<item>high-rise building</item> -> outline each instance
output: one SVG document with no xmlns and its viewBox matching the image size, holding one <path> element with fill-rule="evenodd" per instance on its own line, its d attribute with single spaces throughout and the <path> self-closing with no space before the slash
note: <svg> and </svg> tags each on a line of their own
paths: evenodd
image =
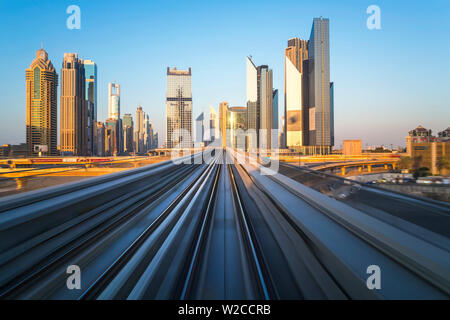
<svg viewBox="0 0 450 320">
<path fill-rule="evenodd" d="M 85 88 L 86 95 L 85 98 L 87 102 L 88 116 L 88 154 L 92 155 L 96 155 L 97 153 L 95 138 L 97 119 L 97 66 L 94 61 L 90 60 L 84 60 L 85 80 L 86 81 Z"/>
<path fill-rule="evenodd" d="M 314 18 L 310 38 L 308 44 L 308 70 L 309 92 L 308 96 L 309 112 L 309 144 L 313 146 L 319 146 L 323 148 L 322 152 L 328 152 L 332 145 L 331 111 L 330 96 L 330 63 L 329 40 L 329 19 L 323 18 Z"/>
<path fill-rule="evenodd" d="M 110 83 L 108 85 L 108 117 L 112 119 L 119 119 L 120 117 L 120 84 Z"/>
<path fill-rule="evenodd" d="M 308 58 L 307 41 L 296 38 L 288 39 L 288 46 L 285 50 L 285 98 L 284 113 L 287 121 L 284 122 L 285 143 L 289 149 L 301 146 L 308 145 L 308 125 L 307 121 L 308 117 L 307 96 L 307 85 L 305 72 L 306 66 L 305 64 Z"/>
<path fill-rule="evenodd" d="M 201 144 L 203 141 L 204 143 L 204 134 L 205 130 L 204 125 L 204 112 L 202 112 L 196 119 L 196 129 L 195 142 Z"/>
<path fill-rule="evenodd" d="M 219 127 L 217 111 L 211 106 L 210 105 L 209 114 L 210 115 L 209 122 L 209 139 L 207 139 L 211 142 L 215 141 L 216 137 L 220 136 L 219 135 L 219 131 L 218 133 Z"/>
<path fill-rule="evenodd" d="M 232 147 L 241 149 L 246 151 L 247 138 L 246 134 L 247 126 L 247 108 L 240 106 L 235 106 L 228 108 L 226 126 L 230 133 L 229 136 L 229 141 L 227 141 L 227 145 Z"/>
<path fill-rule="evenodd" d="M 249 132 L 255 131 L 249 135 L 249 139 L 248 143 L 251 148 L 258 148 L 259 125 L 260 127 L 259 113 L 259 109 L 257 108 L 258 92 L 258 72 L 257 68 L 254 64 L 250 57 L 246 57 L 246 78 L 247 114 L 247 125 Z"/>
<path fill-rule="evenodd" d="M 132 115 L 130 114 L 125 114 L 122 120 L 124 140 L 124 151 L 128 153 L 130 153 L 134 152 L 134 141 L 133 122 Z"/>
<path fill-rule="evenodd" d="M 191 79 L 192 78 L 191 69 L 185 70 L 177 70 L 176 68 L 170 69 L 168 66 L 167 71 L 167 81 L 166 104 L 166 146 L 169 148 L 173 148 L 177 147 L 182 148 L 192 148 L 192 102 Z"/>
<path fill-rule="evenodd" d="M 116 119 L 108 118 L 105 122 L 105 135 L 106 155 L 112 156 L 116 156 L 120 154 L 123 150 L 123 146 L 121 136 L 122 130 L 122 123 L 121 119 Z"/>
<path fill-rule="evenodd" d="M 272 128 L 278 130 L 279 128 L 279 104 L 278 89 L 274 89 L 273 92 L 273 121 Z"/>
<path fill-rule="evenodd" d="M 220 103 L 219 108 L 219 124 L 220 134 L 222 142 L 222 148 L 226 148 L 227 146 L 227 128 L 228 108 L 228 102 L 225 102 L 225 101 Z M 229 141 L 229 136 L 228 139 Z"/>
<path fill-rule="evenodd" d="M 272 71 L 267 65 L 263 65 L 256 67 L 250 57 L 247 57 L 247 124 L 249 132 L 249 145 L 252 149 L 255 147 L 263 149 L 271 148 L 271 140 L 273 125 L 273 98 L 274 94 L 273 89 L 273 78 Z M 256 141 L 252 141 L 256 137 Z"/>
<path fill-rule="evenodd" d="M 26 141 L 29 155 L 37 155 L 39 151 L 47 149 L 46 155 L 57 155 L 57 96 L 58 76 L 54 67 L 49 59 L 46 51 L 42 48 L 36 52 L 36 57 L 26 71 Z"/>
<path fill-rule="evenodd" d="M 335 144 L 334 125 L 334 82 L 331 82 L 330 85 L 330 128 L 331 142 L 331 146 L 334 146 Z"/>
<path fill-rule="evenodd" d="M 153 147 L 152 147 L 153 149 L 158 148 L 158 133 L 156 132 L 155 131 L 152 138 L 153 140 Z"/>
<path fill-rule="evenodd" d="M 151 148 L 151 144 L 152 130 L 153 132 L 152 126 L 150 122 L 149 116 L 150 115 L 146 114 L 144 116 L 144 135 L 143 140 L 144 148 L 144 152 L 146 152 Z"/>
<path fill-rule="evenodd" d="M 62 154 L 71 155 L 88 155 L 88 114 L 85 90 L 85 73 L 83 61 L 79 59 L 77 53 L 65 53 L 61 71 L 61 101 L 60 106 L 61 110 L 60 127 L 60 150 Z"/>
<path fill-rule="evenodd" d="M 143 110 L 141 106 L 138 106 L 136 112 L 136 121 L 134 134 L 135 150 L 136 153 L 143 153 L 144 151 L 144 118 L 145 116 Z"/>
<path fill-rule="evenodd" d="M 105 144 L 105 127 L 104 123 L 100 122 L 96 122 L 95 131 L 96 129 L 95 138 L 95 143 L 96 145 L 95 150 L 97 151 L 96 155 L 101 157 L 106 156 L 105 149 L 106 145 Z"/>
<path fill-rule="evenodd" d="M 260 130 L 259 135 L 259 148 L 264 149 L 271 149 L 271 140 L 273 125 L 273 79 L 272 70 L 266 65 L 262 65 L 257 68 L 258 87 L 258 91 L 257 108 L 259 111 Z"/>
</svg>

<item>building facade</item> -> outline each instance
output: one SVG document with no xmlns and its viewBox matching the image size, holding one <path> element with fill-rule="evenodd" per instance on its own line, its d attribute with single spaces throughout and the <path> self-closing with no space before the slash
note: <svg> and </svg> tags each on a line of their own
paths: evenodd
<svg viewBox="0 0 450 320">
<path fill-rule="evenodd" d="M 204 141 L 205 128 L 204 123 L 204 112 L 203 112 L 196 118 L 196 122 L 195 129 L 196 127 L 195 142 L 198 144 L 202 144 Z"/>
<path fill-rule="evenodd" d="M 227 146 L 227 139 L 229 142 L 230 137 L 227 137 L 227 133 L 229 133 L 227 126 L 228 120 L 227 122 L 228 114 L 228 102 L 223 101 L 225 102 L 220 103 L 219 108 L 219 125 L 220 135 L 222 143 L 222 148 L 226 148 Z"/>
<path fill-rule="evenodd" d="M 88 155 L 97 155 L 96 145 L 95 140 L 96 127 L 97 119 L 97 66 L 94 61 L 90 60 L 84 60 L 85 80 L 86 81 L 85 88 L 86 95 L 85 96 L 85 100 L 87 101 L 88 123 Z"/>
<path fill-rule="evenodd" d="M 211 106 L 210 105 L 209 112 L 209 143 L 210 143 L 214 142 L 219 135 L 219 131 L 218 133 L 219 127 L 219 121 L 217 111 Z"/>
<path fill-rule="evenodd" d="M 48 53 L 43 49 L 36 51 L 36 57 L 26 71 L 26 141 L 28 153 L 30 156 L 38 154 L 40 146 L 46 146 L 47 152 L 43 154 L 52 155 L 58 155 L 57 144 L 57 96 L 58 76 L 54 67 L 48 57 Z"/>
<path fill-rule="evenodd" d="M 136 121 L 134 135 L 134 142 L 135 144 L 134 149 L 136 153 L 143 153 L 144 151 L 144 121 L 145 115 L 141 106 L 138 106 L 136 112 Z"/>
<path fill-rule="evenodd" d="M 95 129 L 96 130 L 95 137 L 95 143 L 96 155 L 102 157 L 106 156 L 105 147 L 106 149 L 105 138 L 105 127 L 104 123 L 100 122 L 96 122 Z"/>
<path fill-rule="evenodd" d="M 251 57 L 246 57 L 246 93 L 247 99 L 246 103 L 247 109 L 247 127 L 249 131 L 249 138 L 248 143 L 251 148 L 258 148 L 259 133 L 260 125 L 260 116 L 258 106 L 258 72 L 257 68 L 251 59 Z"/>
<path fill-rule="evenodd" d="M 309 128 L 309 145 L 315 146 L 319 146 L 323 148 L 323 153 L 329 152 L 332 146 L 331 129 L 330 85 L 330 68 L 329 35 L 329 19 L 323 18 L 314 18 L 310 38 L 308 44 L 308 82 Z"/>
<path fill-rule="evenodd" d="M 342 151 L 344 156 L 354 156 L 361 155 L 362 153 L 362 140 L 343 140 L 343 149 Z"/>
<path fill-rule="evenodd" d="M 440 167 L 440 163 L 444 163 L 450 161 L 450 140 L 446 139 L 445 134 L 446 136 L 450 132 L 449 128 L 439 133 L 437 137 L 433 136 L 431 130 L 426 129 L 420 125 L 416 128 L 409 131 L 409 135 L 406 137 L 407 153 L 410 157 L 412 161 L 412 165 L 413 169 L 416 169 L 424 167 L 428 168 L 433 175 L 439 174 L 448 175 L 450 171 L 448 167 Z"/>
<path fill-rule="evenodd" d="M 120 117 L 120 84 L 110 83 L 108 85 L 108 117 L 112 119 L 119 119 Z"/>
<path fill-rule="evenodd" d="M 308 127 L 307 84 L 305 72 L 307 67 L 306 63 L 308 59 L 308 41 L 297 38 L 288 39 L 288 45 L 285 51 L 285 92 L 284 113 L 287 119 L 283 128 L 286 140 L 285 145 L 289 148 L 293 148 L 301 146 L 308 145 Z"/>
<path fill-rule="evenodd" d="M 105 152 L 107 156 L 116 156 L 121 154 L 123 150 L 123 143 L 121 137 L 122 129 L 122 123 L 121 119 L 108 118 L 105 122 Z"/>
<path fill-rule="evenodd" d="M 83 61 L 79 59 L 77 53 L 65 53 L 61 73 L 61 86 L 60 107 L 61 111 L 60 124 L 60 150 L 62 155 L 88 155 L 88 111 L 85 90 L 85 73 Z"/>
<path fill-rule="evenodd" d="M 192 98 L 191 81 L 192 77 L 191 68 L 187 70 L 177 70 L 176 68 L 170 69 L 168 66 L 167 71 L 166 111 L 166 144 L 167 148 L 192 148 Z"/>
<path fill-rule="evenodd" d="M 124 151 L 128 153 L 133 153 L 134 151 L 134 126 L 133 119 L 131 114 L 124 114 L 122 121 L 123 128 L 124 142 Z"/>
<path fill-rule="evenodd" d="M 273 81 L 273 72 L 267 65 L 263 65 L 256 67 L 250 57 L 247 57 L 247 127 L 249 131 L 249 136 L 248 140 L 250 148 L 270 149 L 272 145 L 272 129 L 274 129 L 274 109 L 273 100 L 274 96 Z M 276 135 L 274 143 L 278 146 L 278 135 Z M 278 102 L 276 106 L 278 109 Z"/>
</svg>

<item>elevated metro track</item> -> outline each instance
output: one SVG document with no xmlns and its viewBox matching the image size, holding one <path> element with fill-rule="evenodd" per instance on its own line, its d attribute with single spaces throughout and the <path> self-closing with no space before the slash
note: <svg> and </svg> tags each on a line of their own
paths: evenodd
<svg viewBox="0 0 450 320">
<path fill-rule="evenodd" d="M 60 186 L 3 198 L 0 202 L 0 298 L 5 299 L 404 299 L 448 299 L 450 294 L 450 243 L 447 237 L 431 232 L 417 234 L 402 226 L 402 222 L 390 223 L 340 202 L 285 176 L 254 164 L 237 162 L 243 155 L 232 151 L 215 150 L 212 161 L 202 163 L 200 153 L 183 159 L 197 160 L 189 164 L 176 164 L 169 161 Z M 82 271 L 80 290 L 69 290 L 66 285 L 68 265 L 78 265 Z M 382 283 L 380 290 L 370 290 L 366 284 L 370 264 L 380 266 Z"/>
</svg>

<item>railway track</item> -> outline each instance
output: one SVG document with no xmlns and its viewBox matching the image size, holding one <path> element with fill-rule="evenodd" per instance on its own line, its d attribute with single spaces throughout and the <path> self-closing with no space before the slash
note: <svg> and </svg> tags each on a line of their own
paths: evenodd
<svg viewBox="0 0 450 320">
<path fill-rule="evenodd" d="M 245 299 L 361 299 L 448 298 L 450 293 L 449 240 L 433 233 L 431 239 L 406 232 L 401 226 L 390 224 L 308 188 L 278 173 L 271 176 L 262 175 L 260 166 L 236 163 L 237 152 L 229 151 L 216 151 L 212 162 L 180 165 L 167 162 L 24 195 L 0 201 L 0 299 L 131 299 Z M 381 290 L 368 290 L 366 267 L 376 264 L 382 271 L 383 283 Z M 80 290 L 69 290 L 66 285 L 68 265 L 78 265 L 82 273 Z"/>
</svg>

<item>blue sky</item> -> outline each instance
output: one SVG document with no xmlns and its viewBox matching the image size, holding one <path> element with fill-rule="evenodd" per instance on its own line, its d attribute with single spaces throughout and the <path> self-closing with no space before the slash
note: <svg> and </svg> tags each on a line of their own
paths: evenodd
<svg viewBox="0 0 450 320">
<path fill-rule="evenodd" d="M 227 101 L 232 105 L 245 105 L 245 57 L 252 54 L 255 64 L 268 64 L 274 71 L 274 87 L 280 90 L 280 106 L 284 105 L 284 50 L 287 40 L 292 37 L 309 38 L 313 18 L 322 16 L 330 19 L 331 80 L 335 82 L 335 129 L 337 146 L 342 139 L 363 138 L 363 144 L 405 145 L 404 138 L 409 130 L 421 124 L 435 133 L 450 126 L 450 2 L 446 0 L 416 1 L 347 0 L 333 1 L 272 1 L 147 1 L 86 0 L 82 1 L 47 0 L 0 0 L 0 44 L 1 48 L 0 71 L 0 144 L 25 142 L 25 70 L 30 64 L 42 42 L 59 75 L 64 52 L 77 52 L 81 58 L 94 60 L 98 65 L 98 120 L 103 121 L 107 116 L 107 82 L 115 81 L 121 84 L 121 113 L 135 113 L 137 105 L 141 104 L 162 138 L 164 134 L 166 66 L 182 68 L 192 67 L 193 81 L 194 119 L 211 105 L 216 108 L 221 101 Z M 381 30 L 368 30 L 366 26 L 366 8 L 373 3 L 381 8 Z M 73 3 L 81 8 L 81 30 L 66 29 L 66 8 Z"/>
</svg>

